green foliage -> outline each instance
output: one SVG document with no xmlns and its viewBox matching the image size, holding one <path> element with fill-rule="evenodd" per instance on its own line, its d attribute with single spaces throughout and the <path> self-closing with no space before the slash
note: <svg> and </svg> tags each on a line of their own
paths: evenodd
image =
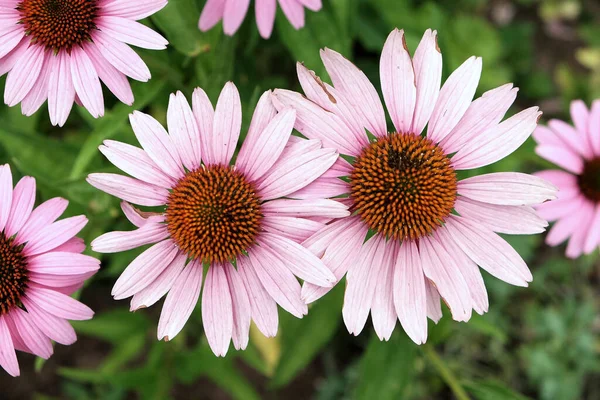
<svg viewBox="0 0 600 400">
<path fill-rule="evenodd" d="M 278 337 L 265 339 L 253 326 L 249 348 L 239 353 L 231 347 L 226 358 L 215 358 L 204 339 L 199 306 L 180 335 L 168 343 L 155 340 L 161 304 L 131 314 L 126 301 L 113 301 L 109 294 L 116 278 L 141 250 L 99 256 L 103 262 L 102 269 L 81 292 L 82 299 L 98 312 L 93 320 L 73 323 L 80 340 L 70 347 L 55 345 L 55 356 L 47 362 L 19 356 L 22 371 L 31 371 L 13 383 L 2 378 L 3 398 L 66 399 L 126 399 L 227 398 L 243 400 L 274 398 L 334 400 L 341 399 L 415 399 L 468 398 L 480 400 L 571 399 L 600 399 L 598 253 L 575 260 L 564 259 L 564 246 L 552 250 L 543 244 L 543 236 L 505 236 L 531 267 L 535 279 L 529 288 L 512 287 L 484 273 L 491 308 L 484 316 L 474 315 L 468 324 L 453 321 L 447 309 L 438 325 L 430 323 L 428 344 L 420 347 L 408 339 L 399 324 L 389 342 L 379 342 L 369 321 L 360 337 L 349 336 L 341 319 L 345 282 L 314 304 L 302 321 L 281 312 Z M 31 118 L 22 116 L 18 107 L 0 107 L 0 163 L 10 162 L 16 177 L 29 174 L 37 178 L 39 202 L 58 195 L 70 200 L 68 215 L 85 213 L 91 219 L 83 234 L 87 243 L 105 231 L 133 229 L 120 212 L 119 201 L 92 188 L 84 180 L 90 172 L 116 172 L 96 148 L 106 139 L 136 143 L 127 117 L 134 109 L 149 113 L 164 123 L 169 94 L 180 89 L 189 99 L 195 87 L 202 86 L 214 102 L 226 81 L 233 80 L 240 91 L 244 108 L 242 139 L 261 92 L 278 87 L 300 89 L 295 73 L 298 60 L 328 80 L 318 50 L 329 46 L 354 61 L 379 88 L 379 56 L 387 35 L 394 27 L 405 29 L 408 48 L 413 53 L 425 29 L 437 29 L 444 62 L 444 78 L 473 54 L 483 58 L 483 71 L 477 95 L 509 81 L 520 88 L 519 97 L 510 114 L 537 104 L 544 112 L 544 119 L 568 118 L 569 101 L 580 97 L 588 103 L 600 96 L 600 13 L 592 1 L 527 0 L 511 1 L 324 0 L 321 12 L 306 11 L 306 27 L 296 32 L 279 9 L 273 35 L 268 41 L 259 37 L 253 13 L 254 0 L 244 24 L 233 38 L 223 34 L 221 24 L 205 34 L 196 28 L 204 0 L 171 0 L 167 7 L 144 22 L 163 34 L 171 43 L 166 51 L 138 51 L 153 73 L 150 82 L 132 84 L 136 102 L 131 107 L 120 103 L 105 91 L 106 110 L 104 118 L 95 120 L 84 109 L 76 105 L 64 129 L 51 127 L 45 106 Z M 512 155 L 489 167 L 460 174 L 464 176 L 501 171 L 532 172 L 550 166 L 536 157 L 531 139 Z M 6 78 L 0 78 L 1 92 Z"/>
</svg>

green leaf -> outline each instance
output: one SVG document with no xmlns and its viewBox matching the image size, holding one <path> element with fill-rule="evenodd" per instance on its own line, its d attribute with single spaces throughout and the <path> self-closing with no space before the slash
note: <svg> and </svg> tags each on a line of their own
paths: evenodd
<svg viewBox="0 0 600 400">
<path fill-rule="evenodd" d="M 200 12 L 196 0 L 178 0 L 176 1 L 170 1 L 162 10 L 151 17 L 152 21 L 163 31 L 170 44 L 178 51 L 190 57 L 194 57 L 208 50 L 214 43 L 215 32 L 219 36 L 221 29 L 214 29 L 205 34 L 200 31 L 198 27 L 198 23 Z"/>
<path fill-rule="evenodd" d="M 518 393 L 507 387 L 503 383 L 493 380 L 484 380 L 482 381 L 470 382 L 464 383 L 464 386 L 470 394 L 472 394 L 477 400 L 528 400 L 529 398 Z"/>
<path fill-rule="evenodd" d="M 124 309 L 119 309 L 107 312 L 97 315 L 92 319 L 87 321 L 73 321 L 71 322 L 76 331 L 80 334 L 96 337 L 114 343 L 120 343 L 124 339 L 141 333 L 145 334 L 150 326 L 150 321 L 141 313 L 131 313 Z"/>
<path fill-rule="evenodd" d="M 273 387 L 281 387 L 287 384 L 312 361 L 331 339 L 337 330 L 341 322 L 340 312 L 342 307 L 344 292 L 344 285 L 338 285 L 334 289 L 312 307 L 307 316 L 302 319 L 288 319 L 286 324 L 281 327 L 283 338 L 283 350 L 271 382 Z"/>
<path fill-rule="evenodd" d="M 398 329 L 388 342 L 383 342 L 373 333 L 360 364 L 359 379 L 354 398 L 358 400 L 373 400 L 398 399 L 402 397 L 404 391 L 413 378 L 415 371 L 416 346 L 405 334 Z"/>
</svg>

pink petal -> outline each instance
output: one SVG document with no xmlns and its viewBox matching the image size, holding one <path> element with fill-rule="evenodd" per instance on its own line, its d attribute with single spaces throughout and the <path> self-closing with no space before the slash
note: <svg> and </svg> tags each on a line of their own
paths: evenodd
<svg viewBox="0 0 600 400">
<path fill-rule="evenodd" d="M 292 132 L 296 117 L 296 112 L 291 109 L 285 109 L 271 120 L 269 124 L 260 132 L 254 131 L 250 131 L 244 142 L 237 158 L 236 165 L 251 180 L 256 180 L 262 177 L 265 173 L 271 169 L 280 156 Z"/>
<path fill-rule="evenodd" d="M 178 253 L 178 247 L 170 240 L 164 240 L 146 250 L 132 261 L 116 282 L 111 293 L 116 300 L 123 299 L 132 296 L 146 287 L 154 281 L 172 262 Z"/>
<path fill-rule="evenodd" d="M 134 111 L 130 116 L 131 125 L 138 140 L 150 158 L 168 175 L 176 179 L 180 179 L 185 175 L 180 158 L 175 145 L 166 131 L 158 121 L 149 115 L 142 113 L 138 111 Z"/>
<path fill-rule="evenodd" d="M 324 287 L 332 287 L 336 280 L 332 272 L 323 264 L 322 260 L 318 258 L 305 248 L 299 244 L 279 235 L 265 232 L 262 232 L 257 239 L 257 242 L 263 247 L 267 248 L 285 263 L 288 269 L 299 278 L 307 282 Z"/>
<path fill-rule="evenodd" d="M 99 11 L 100 15 L 107 15 L 118 16 L 135 20 L 141 20 L 155 13 L 163 8 L 167 5 L 167 0 L 146 0 L 142 3 L 130 0 L 115 0 L 111 1 L 107 1 L 104 3 Z"/>
<path fill-rule="evenodd" d="M 580 228 L 581 218 L 582 214 L 578 211 L 586 204 L 586 201 L 582 201 L 577 209 L 573 210 L 573 212 L 561 218 L 553 225 L 549 231 L 545 241 L 550 246 L 557 246 L 572 236 L 575 231 Z"/>
<path fill-rule="evenodd" d="M 60 198 L 53 198 L 43 203 L 33 210 L 29 218 L 23 227 L 18 233 L 15 239 L 15 245 L 19 245 L 29 241 L 33 236 L 38 234 L 39 231 L 56 220 L 65 210 L 68 204 L 67 200 Z"/>
<path fill-rule="evenodd" d="M 137 209 L 127 202 L 123 201 L 120 205 L 123 212 L 127 219 L 133 224 L 137 227 L 141 227 L 146 224 L 152 222 L 159 222 L 164 221 L 165 217 L 163 214 L 154 213 L 150 212 L 144 212 Z"/>
<path fill-rule="evenodd" d="M 0 233 L 4 229 L 11 214 L 11 210 L 13 198 L 13 186 L 12 175 L 10 167 L 8 164 L 3 164 L 5 165 L 0 166 Z"/>
<path fill-rule="evenodd" d="M 448 253 L 439 239 L 435 237 L 427 237 L 419 241 L 419 249 L 422 260 L 423 271 L 426 277 L 434 283 L 441 296 L 450 309 L 454 320 L 459 321 L 468 321 L 471 317 L 472 304 L 467 283 L 460 271 L 461 266 L 457 264 L 450 254 Z"/>
<path fill-rule="evenodd" d="M 337 149 L 344 154 L 358 156 L 362 150 L 362 146 L 348 134 L 349 129 L 340 117 L 334 114 L 325 110 L 316 104 L 308 100 L 299 93 L 281 89 L 274 90 L 274 104 L 280 110 L 290 107 L 296 110 L 296 119 L 295 128 L 305 136 L 310 139 L 317 139 L 322 141 L 324 147 L 329 147 Z"/>
<path fill-rule="evenodd" d="M 464 197 L 458 197 L 454 206 L 455 210 L 462 216 L 472 220 L 478 224 L 484 225 L 495 232 L 509 234 L 529 234 L 542 233 L 548 225 L 546 221 L 538 216 L 533 208 L 526 206 L 508 206 L 496 205 L 480 202 Z"/>
<path fill-rule="evenodd" d="M 301 243 L 319 230 L 324 227 L 324 224 L 309 219 L 285 216 L 269 215 L 265 215 L 261 221 L 262 227 L 265 231 L 280 235 L 296 242 Z"/>
<path fill-rule="evenodd" d="M 394 281 L 393 277 L 395 264 L 398 257 L 398 246 L 394 243 L 388 243 L 384 250 L 385 254 L 379 274 L 377 288 L 375 292 L 371 308 L 371 313 L 374 329 L 380 340 L 388 341 L 392 334 L 398 319 L 394 304 L 394 291 L 393 287 Z"/>
<path fill-rule="evenodd" d="M 211 147 L 212 161 L 217 164 L 228 165 L 232 158 L 237 145 L 241 127 L 242 114 L 239 93 L 236 87 L 232 82 L 228 82 L 224 87 L 219 97 L 215 110 L 212 136 L 210 142 Z"/>
<path fill-rule="evenodd" d="M 104 104 L 102 90 L 99 77 L 92 62 L 83 49 L 79 47 L 76 47 L 72 50 L 70 59 L 73 84 L 76 92 L 84 106 L 95 119 L 104 116 Z"/>
<path fill-rule="evenodd" d="M 487 203 L 501 205 L 530 205 L 545 202 L 543 201 L 555 199 L 557 190 L 554 186 L 540 178 L 535 176 L 521 173 L 511 172 L 500 172 L 480 175 L 465 179 L 458 183 L 458 191 L 460 195 L 467 197 L 473 200 L 481 201 Z"/>
<path fill-rule="evenodd" d="M 441 144 L 447 154 L 451 154 L 456 152 L 473 140 L 479 140 L 487 135 L 487 131 L 499 123 L 515 100 L 518 92 L 518 88 L 513 88 L 513 84 L 506 84 L 486 92 L 479 98 L 473 101 L 461 119 L 451 132 L 444 139 Z"/>
<path fill-rule="evenodd" d="M 570 172 L 577 174 L 582 174 L 584 167 L 584 160 L 578 155 L 577 155 L 568 148 L 564 147 L 542 145 L 535 148 L 535 152 L 541 157 Z"/>
<path fill-rule="evenodd" d="M 338 283 L 350 268 L 355 268 L 358 263 L 359 257 L 368 229 L 365 224 L 361 222 L 359 217 L 350 217 L 332 224 L 321 231 L 326 231 L 329 227 L 329 233 L 333 233 L 332 238 L 326 238 L 328 246 L 322 255 L 318 251 L 318 242 L 313 242 L 313 246 L 308 246 L 310 239 L 302 244 L 314 253 L 313 254 L 321 257 L 323 262 L 333 273 Z M 302 298 L 307 304 L 317 300 L 329 292 L 332 288 L 318 286 L 305 282 L 302 288 Z M 337 233 L 339 227 L 345 228 Z M 334 224 L 338 227 L 331 229 Z M 318 237 L 318 234 L 312 237 Z"/>
<path fill-rule="evenodd" d="M 33 234 L 28 238 L 28 242 L 24 248 L 24 252 L 29 257 L 49 251 L 63 244 L 80 232 L 89 220 L 84 216 L 75 216 L 58 221 L 46 226 L 37 232 Z"/>
<path fill-rule="evenodd" d="M 441 301 L 439 293 L 432 282 L 427 279 L 426 278 L 425 283 L 427 299 L 427 317 L 433 321 L 437 324 L 442 317 L 443 316 L 441 308 Z"/>
<path fill-rule="evenodd" d="M 36 188 L 36 182 L 33 177 L 24 176 L 17 184 L 12 192 L 12 202 L 5 202 L 3 197 L 0 209 L 5 210 L 6 207 L 10 207 L 4 230 L 7 237 L 11 237 L 15 234 L 22 228 L 32 212 L 35 200 Z M 11 192 L 5 189 L 10 188 L 12 191 L 12 183 L 7 184 L 5 180 L 4 183 L 0 183 L 0 189 L 1 196 L 7 196 Z M 0 182 L 6 179 L 11 176 L 9 168 L 5 177 L 2 171 L 6 168 L 0 167 Z M 0 210 L 0 232 L 4 225 L 2 221 L 5 217 L 4 212 Z"/>
<path fill-rule="evenodd" d="M 24 29 L 20 26 L 13 26 L 9 31 L 5 31 L 0 34 L 0 58 L 4 57 L 16 48 L 22 40 L 25 35 Z"/>
<path fill-rule="evenodd" d="M 227 280 L 232 301 L 233 321 L 232 339 L 236 350 L 243 350 L 247 347 L 249 339 L 249 332 L 251 321 L 251 304 L 241 276 L 238 272 L 229 262 L 223 265 Z"/>
<path fill-rule="evenodd" d="M 22 101 L 32 88 L 41 72 L 44 61 L 44 53 L 45 49 L 43 46 L 33 45 L 28 48 L 10 71 L 7 76 L 6 80 L 4 96 L 4 102 L 11 107 Z M 16 41 L 15 46 L 20 40 L 20 38 Z"/>
<path fill-rule="evenodd" d="M 261 207 L 262 212 L 266 215 L 277 216 L 310 217 L 320 216 L 334 218 L 341 218 L 350 215 L 350 213 L 345 205 L 335 200 L 323 199 L 295 200 L 289 199 L 280 199 L 264 203 Z"/>
<path fill-rule="evenodd" d="M 570 113 L 574 124 L 577 131 L 586 136 L 588 136 L 588 124 L 590 113 L 585 104 L 582 100 L 573 100 L 570 105 Z"/>
<path fill-rule="evenodd" d="M 100 253 L 115 253 L 129 250 L 146 245 L 156 243 L 162 241 L 170 236 L 166 225 L 161 223 L 149 223 L 136 230 L 132 231 L 117 231 L 104 234 L 94 240 L 91 244 L 93 250 Z"/>
<path fill-rule="evenodd" d="M 101 16 L 94 21 L 100 30 L 118 41 L 130 44 L 141 48 L 159 50 L 165 49 L 168 43 L 168 41 L 158 33 L 142 24 L 119 16 Z"/>
<path fill-rule="evenodd" d="M 38 307 L 51 314 L 60 318 L 72 320 L 86 320 L 91 319 L 94 313 L 90 308 L 76 300 L 66 295 L 50 289 L 44 288 L 38 285 L 31 285 L 24 296 Z"/>
<path fill-rule="evenodd" d="M 224 357 L 228 350 L 233 333 L 233 305 L 232 298 L 223 265 L 216 264 L 212 264 L 207 273 L 205 285 L 202 297 L 202 317 L 205 333 L 209 344 L 215 355 Z"/>
<path fill-rule="evenodd" d="M 130 305 L 130 311 L 136 311 L 142 308 L 150 307 L 163 297 L 173 286 L 176 280 L 186 265 L 187 258 L 187 254 L 180 252 L 158 277 L 147 286 L 132 297 Z"/>
<path fill-rule="evenodd" d="M 13 342 L 11 336 L 10 330 L 5 321 L 5 317 L 0 316 L 0 366 L 6 370 L 11 376 L 15 377 L 20 375 L 20 371 Z"/>
<path fill-rule="evenodd" d="M 268 39 L 271 35 L 275 19 L 276 11 L 276 0 L 255 0 L 255 8 L 256 20 L 258 28 L 260 34 L 264 39 Z"/>
<path fill-rule="evenodd" d="M 600 132 L 600 100 L 595 100 L 592 104 L 589 121 L 588 122 L 588 140 L 592 145 L 593 150 L 595 155 L 600 155 L 600 135 L 597 133 Z"/>
<path fill-rule="evenodd" d="M 37 328 L 47 337 L 63 345 L 70 345 L 76 342 L 77 338 L 75 331 L 67 320 L 57 317 L 49 313 L 38 307 L 28 299 L 24 298 L 24 303 L 27 308 L 28 315 Z"/>
<path fill-rule="evenodd" d="M 324 178 L 324 174 L 305 187 L 289 194 L 287 197 L 298 199 L 319 199 L 335 197 L 347 194 L 351 192 L 351 188 L 349 183 L 337 178 Z"/>
<path fill-rule="evenodd" d="M 214 110 L 212 105 L 206 93 L 200 88 L 196 88 L 193 93 L 193 112 L 197 122 L 200 134 L 201 153 L 204 163 L 208 165 L 214 163 L 214 159 L 212 153 L 211 139 L 213 130 Z"/>
<path fill-rule="evenodd" d="M 301 299 L 301 288 L 296 278 L 281 259 L 269 249 L 264 246 L 255 246 L 249 250 L 249 257 L 252 267 L 261 283 L 264 288 L 275 301 L 284 309 L 298 318 L 302 318 L 308 311 L 307 307 Z"/>
<path fill-rule="evenodd" d="M 145 151 L 137 147 L 128 144 L 110 140 L 106 140 L 99 148 L 99 149 L 113 165 L 135 178 L 139 179 L 145 182 L 165 188 L 172 188 L 175 184 L 176 180 L 164 173 L 162 169 L 155 164 Z"/>
<path fill-rule="evenodd" d="M 215 25 L 223 18 L 226 1 L 220 0 L 208 0 L 205 5 L 202 11 L 199 22 L 199 29 L 204 32 L 211 29 Z"/>
<path fill-rule="evenodd" d="M 30 352 L 44 359 L 48 359 L 53 353 L 52 345 L 49 339 L 41 332 L 37 326 L 32 323 L 31 316 L 21 309 L 17 308 L 7 315 L 12 320 L 13 324 L 25 346 Z M 11 332 L 13 335 L 14 340 L 14 333 Z"/>
<path fill-rule="evenodd" d="M 167 341 L 172 340 L 183 328 L 194 309 L 198 301 L 202 284 L 203 270 L 202 263 L 195 261 L 186 266 L 176 279 L 166 298 L 162 309 L 158 326 L 157 335 L 159 340 L 165 339 Z M 205 297 L 210 280 L 210 269 L 207 275 L 205 289 Z M 205 331 L 208 332 L 209 328 L 205 323 Z M 203 307 L 206 300 L 203 297 Z"/>
<path fill-rule="evenodd" d="M 51 121 L 53 125 L 63 126 L 69 115 L 75 100 L 75 89 L 71 72 L 71 67 L 70 56 L 65 52 L 60 52 L 55 56 L 50 58 L 50 63 L 48 68 L 51 68 L 48 86 L 48 108 Z"/>
<path fill-rule="evenodd" d="M 570 125 L 563 121 L 553 119 L 548 122 L 548 126 L 565 145 L 576 153 L 587 158 L 591 158 L 593 155 L 591 149 L 588 148 L 587 144 L 586 136 L 578 131 Z"/>
<path fill-rule="evenodd" d="M 95 69 L 99 77 L 113 94 L 122 102 L 128 105 L 132 105 L 134 101 L 134 96 L 130 85 L 126 76 L 112 65 L 102 54 L 99 48 L 92 41 L 83 45 L 86 53 L 92 62 Z"/>
<path fill-rule="evenodd" d="M 387 38 L 381 55 L 380 68 L 381 85 L 385 102 L 397 132 L 410 132 L 415 108 L 416 96 L 416 92 L 415 76 L 411 59 L 405 39 L 403 30 L 394 29 Z"/>
<path fill-rule="evenodd" d="M 380 235 L 376 235 L 364 244 L 358 257 L 354 268 L 350 269 L 346 277 L 347 284 L 342 312 L 344 322 L 349 332 L 356 336 L 361 332 L 365 324 L 377 289 L 378 279 L 382 266 L 385 252 L 386 240 Z"/>
<path fill-rule="evenodd" d="M 115 68 L 122 73 L 136 80 L 144 82 L 148 81 L 151 77 L 151 73 L 146 65 L 139 55 L 126 44 L 113 38 L 100 30 L 95 30 L 92 36 L 93 41 L 104 58 Z"/>
<path fill-rule="evenodd" d="M 201 163 L 201 153 L 200 132 L 195 118 L 191 108 L 184 95 L 179 92 L 170 95 L 167 117 L 168 129 L 170 136 L 176 147 L 183 164 L 190 171 L 197 169 Z"/>
<path fill-rule="evenodd" d="M 85 281 L 94 275 L 98 271 L 94 270 L 93 271 L 74 275 L 52 274 L 40 273 L 31 271 L 28 276 L 29 280 L 42 286 L 47 287 L 59 292 L 67 294 L 71 294 L 82 286 Z M 78 286 L 77 289 L 70 291 L 73 286 Z"/>
<path fill-rule="evenodd" d="M 431 31 L 431 29 L 427 29 L 415 52 L 413 59 L 413 65 L 417 89 L 416 100 L 411 132 L 413 133 L 420 134 L 429 120 L 437 101 L 440 89 L 442 70 L 442 55 L 437 43 L 437 31 Z"/>
<path fill-rule="evenodd" d="M 224 33 L 231 36 L 234 35 L 241 25 L 246 15 L 249 6 L 250 0 L 240 0 L 235 2 L 231 1 L 225 1 L 225 8 L 223 16 L 223 23 Z"/>
<path fill-rule="evenodd" d="M 252 317 L 258 329 L 267 337 L 273 337 L 277 334 L 278 326 L 278 319 L 277 304 L 265 289 L 256 274 L 248 257 L 244 256 L 237 257 L 237 266 L 240 276 L 248 294 L 251 308 Z"/>
<path fill-rule="evenodd" d="M 147 206 L 160 206 L 166 204 L 169 193 L 166 189 L 131 178 L 117 174 L 99 173 L 89 175 L 86 179 L 88 183 L 96 188 L 114 196 L 135 204 Z"/>
<path fill-rule="evenodd" d="M 63 252 L 76 253 L 80 254 L 87 248 L 83 239 L 77 237 L 73 237 L 63 244 L 52 250 L 55 252 Z"/>
<path fill-rule="evenodd" d="M 422 262 L 421 257 L 415 243 L 406 241 L 400 245 L 397 261 L 393 269 L 393 298 L 396 312 L 403 328 L 411 339 L 417 344 L 422 344 L 426 342 L 427 338 L 427 294 Z"/>
<path fill-rule="evenodd" d="M 362 114 L 364 126 L 372 133 L 381 138 L 387 134 L 387 129 L 384 109 L 378 94 L 375 88 L 364 73 L 348 60 L 334 50 L 329 49 L 321 50 L 321 58 L 336 88 L 344 93 L 358 113 Z"/>
<path fill-rule="evenodd" d="M 298 30 L 303 27 L 305 23 L 305 19 L 304 10 L 303 6 L 295 0 L 279 0 L 279 4 L 284 14 L 290 22 L 294 28 Z"/>
<path fill-rule="evenodd" d="M 50 252 L 28 258 L 27 265 L 30 271 L 38 273 L 62 275 L 77 275 L 89 272 L 97 271 L 100 267 L 100 261 L 90 256 L 75 253 L 63 252 Z"/>
<path fill-rule="evenodd" d="M 524 143 L 534 130 L 541 115 L 542 114 L 537 107 L 532 107 L 517 114 L 485 132 L 475 137 L 461 149 L 458 152 L 452 159 L 452 163 L 456 169 L 473 169 L 488 165 L 500 160 L 511 154 Z"/>
<path fill-rule="evenodd" d="M 491 231 L 480 227 L 467 219 L 454 216 L 446 220 L 446 225 L 454 242 L 469 256 L 469 258 L 492 275 L 510 284 L 518 286 L 527 286 L 527 283 L 532 281 L 532 276 L 527 266 L 519 254 L 504 240 L 499 236 Z"/>
<path fill-rule="evenodd" d="M 600 242 L 600 205 L 596 203 L 593 215 L 588 216 L 589 223 L 590 221 L 589 229 L 585 238 L 583 250 L 585 254 L 589 254 L 595 250 L 598 246 Z"/>
<path fill-rule="evenodd" d="M 578 221 L 577 226 L 570 238 L 565 253 L 568 258 L 575 259 L 584 253 L 584 248 L 588 235 L 588 233 L 592 227 L 591 223 L 592 223 L 596 205 L 586 201 L 581 209 L 577 211 Z"/>
<path fill-rule="evenodd" d="M 10 43 L 5 47 L 0 43 L 0 76 L 4 75 L 11 70 L 14 66 L 16 62 L 20 60 L 29 47 L 30 40 L 26 37 L 24 37 L 24 33 L 22 30 L 19 34 L 16 30 L 15 33 L 16 35 L 20 35 L 22 39 L 13 48 L 11 40 L 16 40 L 14 37 L 8 38 L 6 36 L 0 39 L 1 42 L 4 38 L 8 39 Z M 4 54 L 9 48 L 8 53 Z"/>
<path fill-rule="evenodd" d="M 554 221 L 570 215 L 577 212 L 588 200 L 583 195 L 579 194 L 562 198 L 560 196 L 567 193 L 564 191 L 559 191 L 559 199 L 536 206 L 536 211 L 540 217 L 549 221 Z"/>
</svg>

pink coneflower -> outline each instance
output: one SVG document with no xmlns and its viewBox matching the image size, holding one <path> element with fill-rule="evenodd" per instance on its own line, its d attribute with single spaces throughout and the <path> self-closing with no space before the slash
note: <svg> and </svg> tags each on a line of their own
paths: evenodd
<svg viewBox="0 0 600 400">
<path fill-rule="evenodd" d="M 271 35 L 273 28 L 276 14 L 277 2 L 287 18 L 295 29 L 301 29 L 305 23 L 305 7 L 313 11 L 319 11 L 322 6 L 322 0 L 255 0 L 255 7 L 256 20 L 259 32 L 263 38 L 268 39 Z M 250 0 L 208 0 L 201 14 L 199 22 L 199 28 L 203 31 L 209 30 L 222 20 L 225 34 L 230 35 L 234 35 L 241 25 L 249 8 Z"/>
<path fill-rule="evenodd" d="M 167 0 L 146 0 L 141 2 L 132 0 L 1 0 L 0 5 L 0 76 L 7 73 L 4 102 L 11 107 L 21 103 L 22 114 L 29 116 L 36 112 L 47 99 L 50 118 L 53 125 L 64 126 L 74 102 L 84 106 L 95 119 L 104 115 L 104 104 L 100 79 L 121 102 L 131 105 L 134 99 L 127 77 L 144 82 L 150 80 L 150 72 L 144 62 L 127 44 L 149 49 L 164 49 L 168 43 L 162 36 L 136 21 L 157 12 L 167 4 Z"/>
<path fill-rule="evenodd" d="M 180 332 L 197 303 L 202 285 L 204 263 L 208 266 L 202 297 L 202 317 L 208 342 L 216 355 L 225 356 L 232 338 L 236 350 L 247 346 L 251 317 L 266 336 L 275 336 L 278 326 L 277 304 L 298 318 L 307 313 L 307 307 L 301 298 L 301 287 L 296 277 L 320 286 L 332 286 L 335 278 L 322 261 L 299 244 L 325 225 L 319 219 L 349 216 L 346 206 L 303 189 L 336 163 L 338 155 L 333 149 L 322 149 L 320 140 L 305 140 L 290 136 L 295 122 L 295 110 L 284 109 L 278 114 L 270 100 L 271 92 L 266 92 L 259 101 L 246 138 L 235 163 L 231 163 L 239 138 L 242 117 L 239 94 L 234 84 L 228 82 L 221 93 L 215 110 L 203 89 L 196 89 L 193 96 L 193 111 L 181 92 L 171 96 L 167 114 L 169 134 L 153 117 L 137 112 L 130 116 L 133 130 L 143 149 L 108 140 L 99 148 L 111 162 L 133 177 L 111 174 L 91 174 L 87 180 L 94 186 L 123 200 L 122 209 L 138 230 L 107 233 L 92 242 L 93 249 L 100 252 L 118 252 L 149 244 L 154 244 L 130 264 L 115 284 L 112 293 L 116 300 L 132 296 L 131 310 L 149 307 L 168 292 L 158 324 L 158 339 L 170 340 Z M 164 208 L 158 213 L 140 212 L 125 202 Z"/>
<path fill-rule="evenodd" d="M 76 341 L 76 335 L 68 320 L 85 320 L 93 317 L 93 311 L 78 301 L 68 296 L 84 285 L 84 281 L 99 269 L 99 261 L 94 258 L 81 254 L 85 247 L 84 241 L 74 236 L 88 223 L 83 215 L 55 221 L 66 209 L 68 202 L 61 198 L 54 198 L 43 203 L 34 210 L 36 186 L 35 179 L 31 177 L 23 177 L 13 189 L 11 171 L 8 164 L 0 166 L 0 364 L 11 376 L 18 376 L 20 372 L 15 350 L 27 352 L 46 359 L 53 354 L 52 340 L 68 346 Z"/>
<path fill-rule="evenodd" d="M 348 177 L 347 198 L 340 200 L 351 207 L 352 216 L 332 222 L 303 243 L 329 266 L 339 281 L 346 273 L 347 285 L 342 315 L 348 330 L 356 336 L 363 329 L 370 310 L 376 334 L 383 340 L 389 338 L 398 319 L 409 336 L 417 343 L 425 343 L 427 336 L 427 316 L 436 321 L 441 317 L 440 296 L 448 305 L 455 320 L 468 321 L 473 310 L 481 314 L 488 310 L 488 297 L 478 265 L 496 277 L 514 285 L 525 286 L 533 279 L 529 269 L 515 250 L 496 233 L 527 234 L 542 232 L 548 224 L 536 215 L 531 206 L 555 197 L 555 187 L 532 175 L 512 172 L 485 174 L 458 181 L 456 171 L 478 168 L 498 161 L 516 150 L 533 131 L 541 114 L 536 106 L 500 122 L 516 96 L 517 89 L 508 84 L 487 92 L 472 102 L 482 68 L 481 58 L 472 57 L 450 75 L 441 89 L 442 54 L 436 44 L 436 31 L 427 30 L 413 57 L 409 55 L 402 31 L 394 30 L 385 44 L 380 63 L 381 84 L 385 101 L 395 129 L 388 131 L 384 109 L 377 92 L 364 73 L 338 53 L 328 49 L 322 51 L 321 56 L 334 86 L 322 82 L 313 72 L 298 64 L 299 80 L 308 99 L 294 91 L 278 90 L 274 93 L 276 107 L 291 107 L 297 110 L 296 128 L 308 138 L 317 139 L 354 159 L 337 170 L 337 177 Z M 306 302 L 313 302 L 330 290 L 305 283 L 302 294 Z M 308 187 L 327 192 L 343 181 L 330 174 Z M 364 243 L 368 230 L 375 234 Z M 375 137 L 370 141 L 366 129 Z M 427 135 L 421 135 L 427 124 Z"/>
<path fill-rule="evenodd" d="M 565 170 L 546 170 L 535 174 L 553 183 L 559 188 L 558 199 L 538 206 L 537 210 L 540 216 L 550 221 L 557 221 L 546 236 L 546 243 L 551 246 L 555 246 L 569 239 L 565 254 L 571 258 L 576 258 L 583 253 L 588 254 L 595 250 L 600 243 L 600 99 L 593 103 L 591 110 L 587 109 L 583 101 L 577 100 L 571 103 L 571 116 L 575 127 L 559 120 L 550 120 L 547 127 L 538 126 L 533 135 L 538 144 L 535 150 L 537 154 Z"/>
</svg>

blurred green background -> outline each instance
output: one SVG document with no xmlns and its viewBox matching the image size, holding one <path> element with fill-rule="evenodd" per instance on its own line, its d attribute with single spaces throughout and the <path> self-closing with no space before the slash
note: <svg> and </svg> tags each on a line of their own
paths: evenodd
<svg viewBox="0 0 600 400">
<path fill-rule="evenodd" d="M 484 274 L 490 297 L 490 312 L 483 316 L 474 315 L 468 324 L 453 322 L 447 312 L 438 326 L 431 323 L 428 344 L 416 347 L 398 325 L 390 343 L 380 343 L 369 325 L 358 338 L 348 335 L 341 319 L 343 283 L 313 306 L 303 321 L 281 312 L 279 336 L 268 340 L 253 328 L 249 348 L 244 352 L 231 351 L 221 360 L 211 353 L 202 332 L 199 306 L 181 334 L 169 344 L 155 340 L 160 305 L 129 314 L 127 301 L 113 301 L 109 292 L 118 275 L 139 252 L 102 256 L 103 268 L 78 295 L 97 312 L 95 320 L 75 323 L 80 340 L 70 347 L 56 345 L 54 356 L 47 362 L 19 352 L 22 376 L 15 379 L 0 371 L 0 398 L 79 399 L 329 399 L 600 399 L 600 265 L 597 253 L 571 262 L 563 257 L 564 248 L 548 249 L 540 236 L 507 237 L 529 263 L 535 278 L 530 288 L 514 288 Z M 82 107 L 75 107 L 64 129 L 52 128 L 45 108 L 29 119 L 20 115 L 19 108 L 0 107 L 0 162 L 10 162 L 15 174 L 37 177 L 39 201 L 59 195 L 70 200 L 69 215 L 85 213 L 91 220 L 83 234 L 87 242 L 107 231 L 133 229 L 122 216 L 116 199 L 95 190 L 83 180 L 89 172 L 115 171 L 96 149 L 107 138 L 136 143 L 126 116 L 135 109 L 144 110 L 164 122 L 169 93 L 180 90 L 189 97 L 194 87 L 202 86 L 214 101 L 225 82 L 232 79 L 241 91 L 246 129 L 255 104 L 262 91 L 277 87 L 299 89 L 294 70 L 297 59 L 324 76 L 318 48 L 328 46 L 348 56 L 379 86 L 378 67 L 379 55 L 387 34 L 396 27 L 405 29 L 409 47 L 412 51 L 426 28 L 438 29 L 446 76 L 471 55 L 483 56 L 484 68 L 478 93 L 510 81 L 522 89 L 511 113 L 532 105 L 540 106 L 546 118 L 568 118 L 569 101 L 582 97 L 588 104 L 600 95 L 600 3 L 595 0 L 480 0 L 430 1 L 386 0 L 325 0 L 322 12 L 308 12 L 305 30 L 294 31 L 279 10 L 274 34 L 268 42 L 259 38 L 252 11 L 235 37 L 224 37 L 221 25 L 204 35 L 196 27 L 204 0 L 171 0 L 168 6 L 145 22 L 165 35 L 171 43 L 167 51 L 139 51 L 154 75 L 150 83 L 133 85 L 136 101 L 130 108 L 106 94 L 106 117 L 94 121 Z M 529 172 L 549 167 L 535 155 L 530 141 L 504 161 L 486 168 L 484 172 L 513 170 Z"/>
</svg>

